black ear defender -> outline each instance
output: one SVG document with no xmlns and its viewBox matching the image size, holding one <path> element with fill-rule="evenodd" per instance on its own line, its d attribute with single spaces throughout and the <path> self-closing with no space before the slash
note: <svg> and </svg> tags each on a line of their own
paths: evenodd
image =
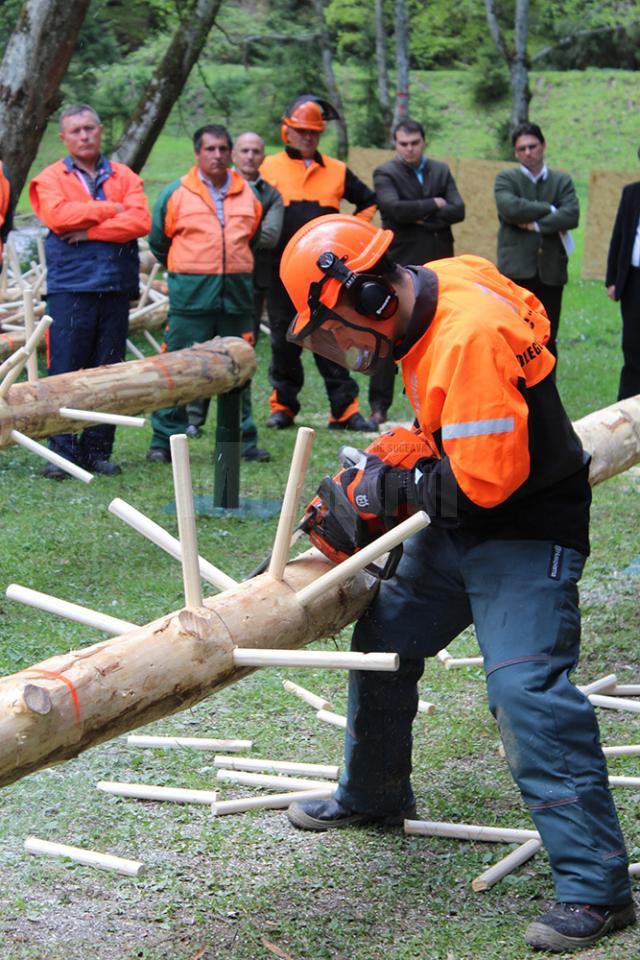
<svg viewBox="0 0 640 960">
<path fill-rule="evenodd" d="M 331 251 L 326 251 L 318 257 L 316 264 L 326 277 L 337 278 L 348 292 L 358 313 L 370 319 L 379 321 L 388 319 L 396 313 L 398 305 L 398 298 L 394 288 L 382 278 L 371 274 L 361 274 L 355 273 L 348 268 L 343 260 L 339 258 Z"/>
</svg>

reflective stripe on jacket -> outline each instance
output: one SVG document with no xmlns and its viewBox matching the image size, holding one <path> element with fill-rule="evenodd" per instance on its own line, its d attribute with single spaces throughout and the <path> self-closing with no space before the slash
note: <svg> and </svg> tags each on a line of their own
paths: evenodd
<svg viewBox="0 0 640 960">
<path fill-rule="evenodd" d="M 200 179 L 195 165 L 186 175 L 163 190 L 154 206 L 152 231 L 149 240 L 152 251 L 169 270 L 169 287 L 171 307 L 178 311 L 192 313 L 215 310 L 227 313 L 250 313 L 252 301 L 252 275 L 254 260 L 250 242 L 259 228 L 262 206 L 248 183 L 236 171 L 230 171 L 231 183 L 223 201 L 224 225 L 220 223 L 213 200 L 205 183 Z"/>
<path fill-rule="evenodd" d="M 151 223 L 147 199 L 143 191 L 143 181 L 126 165 L 107 160 L 101 186 L 105 199 L 93 199 L 87 187 L 75 173 L 69 161 L 61 160 L 47 167 L 31 181 L 29 192 L 31 204 L 36 215 L 51 230 L 45 244 L 47 259 L 47 285 L 49 292 L 121 292 L 137 290 L 139 278 L 137 239 L 148 233 Z M 75 230 L 86 230 L 88 241 L 69 244 L 60 236 Z M 118 211 L 116 204 L 124 205 L 124 211 Z"/>
<path fill-rule="evenodd" d="M 343 162 L 318 152 L 308 166 L 296 151 L 289 147 L 283 151 L 266 157 L 259 171 L 264 179 L 278 189 L 282 196 L 285 208 L 283 227 L 278 248 L 280 253 L 288 241 L 299 228 L 311 220 L 322 215 L 339 212 L 342 198 L 355 205 L 355 214 L 368 222 L 372 219 L 377 209 L 375 193 L 355 176 Z"/>
<path fill-rule="evenodd" d="M 438 290 L 434 316 L 424 334 L 411 345 L 401 362 L 405 387 L 424 437 L 439 454 L 439 460 L 427 464 L 423 489 L 439 501 L 429 504 L 442 518 L 451 520 L 488 535 L 553 540 L 586 553 L 589 489 L 584 468 L 588 460 L 562 406 L 551 375 L 556 360 L 544 346 L 549 336 L 549 322 L 538 299 L 501 275 L 490 262 L 477 257 L 465 256 L 428 263 L 428 269 L 437 276 Z"/>
</svg>

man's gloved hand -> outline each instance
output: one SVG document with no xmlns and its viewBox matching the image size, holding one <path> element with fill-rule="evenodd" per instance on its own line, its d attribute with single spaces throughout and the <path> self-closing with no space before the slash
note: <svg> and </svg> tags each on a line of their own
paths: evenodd
<svg viewBox="0 0 640 960">
<path fill-rule="evenodd" d="M 366 521 L 376 518 L 394 518 L 415 500 L 415 488 L 412 477 L 412 471 L 404 469 L 391 468 L 378 457 L 371 454 L 361 453 L 357 466 L 345 468 L 338 477 L 340 483 L 348 499 L 362 519 Z"/>
</svg>

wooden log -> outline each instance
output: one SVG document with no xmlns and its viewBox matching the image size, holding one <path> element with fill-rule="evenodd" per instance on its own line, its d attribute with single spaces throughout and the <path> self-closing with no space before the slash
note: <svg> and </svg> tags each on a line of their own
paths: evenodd
<svg viewBox="0 0 640 960">
<path fill-rule="evenodd" d="M 270 774 L 224 769 L 218 769 L 217 779 L 224 782 L 236 783 L 264 787 L 283 787 L 292 791 L 327 787 L 325 781 Z"/>
<path fill-rule="evenodd" d="M 404 832 L 408 834 L 450 838 L 463 840 L 499 843 L 510 842 L 522 843 L 530 839 L 540 839 L 538 831 L 523 829 L 499 827 L 460 823 L 425 821 L 408 819 L 404 821 Z"/>
<path fill-rule="evenodd" d="M 587 451 L 591 453 L 592 459 L 590 465 L 589 478 L 592 486 L 621 472 L 640 461 L 640 394 L 618 402 L 588 415 L 575 422 L 574 427 Z"/>
<path fill-rule="evenodd" d="M 214 760 L 214 766 L 234 770 L 240 770 L 258 772 L 271 772 L 324 778 L 337 780 L 339 776 L 339 766 L 331 765 L 290 761 L 280 761 L 263 758 L 237 757 L 225 755 L 215 755 Z"/>
<path fill-rule="evenodd" d="M 203 607 L 196 612 L 178 610 L 118 637 L 54 657 L 11 676 L 0 679 L 0 786 L 40 768 L 72 757 L 92 746 L 186 708 L 250 673 L 249 668 L 233 667 L 234 645 L 291 649 L 336 633 L 363 613 L 371 597 L 371 578 L 361 573 L 337 589 L 303 608 L 295 592 L 322 575 L 332 565 L 314 549 L 288 563 L 283 581 L 274 581 L 267 573 L 203 601 Z M 25 686 L 36 681 L 51 699 L 51 709 L 44 715 L 29 709 L 23 697 Z"/>
<path fill-rule="evenodd" d="M 211 806 L 211 811 L 214 816 L 218 816 L 237 813 L 243 813 L 253 809 L 280 809 L 288 807 L 292 802 L 300 802 L 308 800 L 329 799 L 334 796 L 338 785 L 327 784 L 326 788 L 300 791 L 293 791 L 277 794 L 247 797 L 223 801 L 217 801 Z"/>
<path fill-rule="evenodd" d="M 64 406 L 134 415 L 147 411 L 225 392 L 245 383 L 255 373 L 255 352 L 242 338 L 217 338 L 187 349 L 135 361 L 88 369 L 46 378 L 33 383 L 15 383 L 6 395 L 7 405 L 0 405 L 0 447 L 9 445 L 13 428 L 34 437 L 45 437 L 56 433 L 73 431 L 75 422 L 60 416 L 59 409 Z M 87 422 L 78 422 L 77 429 L 83 429 Z"/>
<path fill-rule="evenodd" d="M 145 784 L 138 784 L 122 782 L 100 781 L 96 783 L 96 788 L 102 792 L 130 798 L 180 803 L 192 803 L 209 805 L 215 802 L 217 798 L 217 791 L 212 791 Z"/>
<path fill-rule="evenodd" d="M 25 840 L 24 848 L 27 853 L 35 855 L 40 854 L 51 856 L 63 856 L 82 864 L 116 872 L 129 876 L 137 877 L 145 868 L 142 862 L 132 860 L 73 846 L 47 841 L 31 836 Z"/>
<path fill-rule="evenodd" d="M 250 750 L 254 743 L 250 740 L 215 738 L 173 737 L 146 735 L 129 735 L 126 742 L 130 746 L 146 748 L 175 749 L 192 749 L 200 751 L 213 751 L 223 749 L 229 751 L 237 751 Z"/>
<path fill-rule="evenodd" d="M 530 839 L 499 861 L 472 881 L 472 889 L 478 893 L 490 889 L 493 885 L 527 861 L 539 851 L 542 845 L 541 841 L 536 839 Z"/>
</svg>

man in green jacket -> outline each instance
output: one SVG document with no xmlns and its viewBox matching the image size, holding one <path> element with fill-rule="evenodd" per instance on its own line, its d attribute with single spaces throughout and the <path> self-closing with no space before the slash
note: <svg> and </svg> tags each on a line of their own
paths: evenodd
<svg viewBox="0 0 640 960">
<path fill-rule="evenodd" d="M 253 345 L 252 302 L 253 240 L 259 230 L 263 207 L 249 185 L 237 172 L 230 170 L 232 141 L 225 127 L 211 123 L 194 133 L 195 164 L 187 174 L 164 189 L 155 204 L 149 241 L 152 252 L 168 270 L 169 312 L 165 335 L 166 350 L 174 351 L 217 336 L 241 336 Z M 156 410 L 152 417 L 153 437 L 146 459 L 152 462 L 170 462 L 170 436 L 187 432 L 188 418 L 184 405 Z M 250 396 L 246 384 L 243 397 L 242 456 L 247 461 L 269 459 L 256 445 L 257 431 L 251 417 Z"/>
<path fill-rule="evenodd" d="M 560 317 L 563 287 L 567 282 L 567 263 L 573 244 L 568 231 L 578 226 L 579 218 L 579 205 L 571 177 L 566 173 L 550 170 L 545 163 L 545 140 L 539 125 L 524 122 L 513 131 L 512 142 L 519 168 L 500 171 L 495 182 L 495 197 L 500 224 L 498 236 L 498 269 L 518 284 L 534 293 L 544 306 L 551 324 L 551 334 L 547 347 L 557 357 L 556 340 Z"/>
</svg>

